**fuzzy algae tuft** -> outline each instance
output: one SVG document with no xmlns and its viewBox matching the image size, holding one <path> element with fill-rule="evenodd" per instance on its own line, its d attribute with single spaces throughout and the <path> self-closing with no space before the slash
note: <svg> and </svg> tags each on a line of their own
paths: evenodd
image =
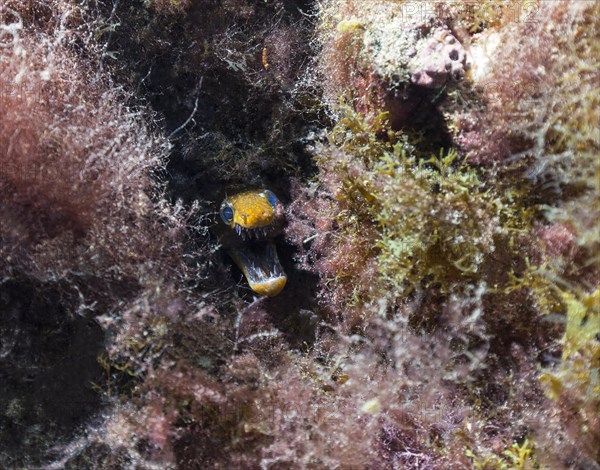
<svg viewBox="0 0 600 470">
<path fill-rule="evenodd" d="M 498 278 L 496 257 L 501 253 L 505 262 L 519 259 L 521 245 L 530 226 L 534 210 L 519 203 L 518 192 L 512 188 L 500 189 L 490 183 L 493 173 L 464 164 L 455 150 L 440 150 L 440 154 L 424 157 L 403 132 L 386 131 L 386 114 L 366 119 L 346 104 L 342 104 L 339 111 L 342 117 L 330 133 L 330 144 L 323 147 L 318 159 L 322 180 L 332 182 L 328 187 L 332 192 L 337 205 L 332 216 L 338 220 L 340 244 L 352 240 L 360 240 L 360 245 L 370 247 L 365 255 L 375 258 L 379 273 L 380 291 L 373 291 L 373 285 L 361 286 L 344 275 L 350 273 L 351 265 L 333 282 L 352 283 L 355 290 L 362 288 L 362 295 L 371 289 L 371 300 L 386 291 L 405 296 L 424 284 L 440 285 L 445 292 L 450 292 L 460 283 L 484 281 L 493 289 L 499 283 L 508 282 L 508 277 Z"/>
</svg>

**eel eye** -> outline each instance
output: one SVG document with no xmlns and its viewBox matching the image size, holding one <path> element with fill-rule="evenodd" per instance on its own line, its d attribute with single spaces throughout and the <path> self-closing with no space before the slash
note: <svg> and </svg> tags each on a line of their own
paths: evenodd
<svg viewBox="0 0 600 470">
<path fill-rule="evenodd" d="M 224 222 L 229 225 L 232 222 L 234 214 L 233 208 L 231 206 L 228 202 L 223 202 L 222 206 L 221 204 L 220 215 L 221 217 Z"/>
<path fill-rule="evenodd" d="M 267 189 L 266 188 L 263 192 L 263 193 L 270 204 L 275 210 L 276 206 L 280 203 L 276 195 L 271 191 Z"/>
</svg>

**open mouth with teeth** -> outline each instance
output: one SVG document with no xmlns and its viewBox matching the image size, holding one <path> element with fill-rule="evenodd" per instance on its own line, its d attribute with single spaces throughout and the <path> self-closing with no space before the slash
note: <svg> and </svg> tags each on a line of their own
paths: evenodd
<svg viewBox="0 0 600 470">
<path fill-rule="evenodd" d="M 231 229 L 228 236 L 223 236 L 222 241 L 229 254 L 244 275 L 251 289 L 257 294 L 272 297 L 280 293 L 287 281 L 287 277 L 280 263 L 275 246 L 271 238 L 276 234 L 283 215 L 283 208 L 276 196 L 269 190 L 265 189 L 257 191 L 249 191 L 229 197 L 223 201 L 220 211 L 221 220 Z"/>
<path fill-rule="evenodd" d="M 236 223 L 234 229 L 237 235 L 244 240 L 258 240 L 265 239 L 269 236 L 271 231 L 270 227 L 264 227 L 248 229 Z"/>
<path fill-rule="evenodd" d="M 251 289 L 258 294 L 272 297 L 281 292 L 287 281 L 287 277 L 280 263 L 274 243 L 271 241 L 268 241 L 229 249 L 228 252 L 243 273 Z"/>
</svg>

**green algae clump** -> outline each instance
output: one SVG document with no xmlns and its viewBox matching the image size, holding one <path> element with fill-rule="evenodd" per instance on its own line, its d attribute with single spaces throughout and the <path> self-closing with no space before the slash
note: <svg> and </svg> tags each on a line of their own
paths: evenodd
<svg viewBox="0 0 600 470">
<path fill-rule="evenodd" d="M 363 287 L 363 294 L 370 289 L 370 296 L 381 295 L 383 290 L 404 296 L 423 284 L 437 284 L 448 293 L 458 284 L 484 282 L 491 286 L 508 282 L 508 271 L 520 265 L 520 249 L 533 216 L 533 209 L 520 206 L 515 189 L 499 190 L 489 183 L 494 174 L 462 164 L 455 150 L 441 151 L 438 156 L 423 156 L 405 133 L 385 131 L 386 117 L 384 113 L 374 118 L 365 118 L 345 104 L 340 107 L 341 118 L 330 134 L 330 145 L 323 148 L 318 160 L 322 179 L 327 181 L 337 203 L 335 217 L 340 226 L 340 241 L 357 240 L 364 257 L 373 257 L 376 261 L 381 290 L 375 293 L 371 282 Z M 339 270 L 343 275 L 336 281 L 353 283 L 356 293 L 356 279 L 348 279 L 353 266 L 364 266 L 368 262 L 355 260 Z"/>
</svg>

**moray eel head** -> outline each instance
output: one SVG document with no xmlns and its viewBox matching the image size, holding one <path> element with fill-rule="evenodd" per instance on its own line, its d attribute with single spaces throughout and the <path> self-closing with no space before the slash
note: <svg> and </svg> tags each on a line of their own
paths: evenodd
<svg viewBox="0 0 600 470">
<path fill-rule="evenodd" d="M 287 277 L 279 261 L 275 246 L 271 239 L 278 232 L 283 215 L 283 206 L 273 192 L 267 189 L 253 191 L 248 191 L 228 197 L 221 204 L 220 215 L 225 225 L 231 229 L 233 236 L 223 237 L 224 244 L 229 254 L 243 273 L 251 289 L 258 294 L 272 297 L 280 293 L 287 281 Z"/>
<path fill-rule="evenodd" d="M 239 236 L 243 239 L 254 238 L 258 239 L 268 237 L 276 227 L 276 222 L 278 222 L 282 214 L 282 206 L 275 194 L 266 188 L 265 190 L 259 191 L 249 191 L 226 198 L 221 205 L 220 212 L 221 218 L 225 224 L 234 229 Z"/>
</svg>

